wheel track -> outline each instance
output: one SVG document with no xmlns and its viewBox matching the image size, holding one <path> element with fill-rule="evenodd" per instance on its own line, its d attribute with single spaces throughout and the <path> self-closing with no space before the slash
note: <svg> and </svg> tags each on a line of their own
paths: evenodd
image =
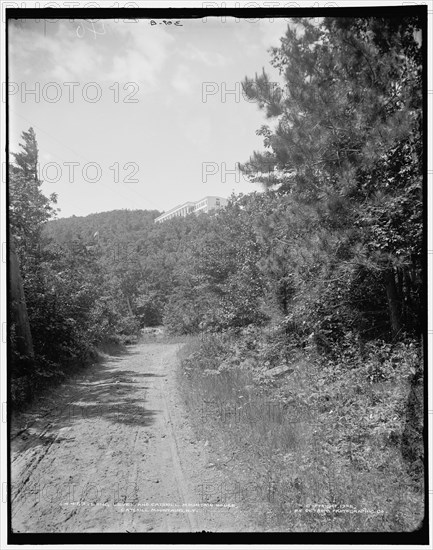
<svg viewBox="0 0 433 550">
<path fill-rule="evenodd" d="M 170 434 L 169 440 L 171 453 L 174 467 L 174 473 L 177 485 L 177 488 L 182 502 L 187 503 L 194 502 L 194 498 L 190 494 L 181 463 L 180 458 L 179 447 L 175 432 L 174 432 L 168 404 L 164 391 L 160 383 L 160 393 L 163 405 L 164 414 L 168 430 Z M 184 515 L 186 515 L 189 525 L 191 531 L 199 531 L 195 515 L 189 511 Z"/>
</svg>

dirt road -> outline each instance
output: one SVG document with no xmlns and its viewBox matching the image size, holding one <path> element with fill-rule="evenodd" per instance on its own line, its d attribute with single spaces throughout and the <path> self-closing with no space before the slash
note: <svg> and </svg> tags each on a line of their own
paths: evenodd
<svg viewBox="0 0 433 550">
<path fill-rule="evenodd" d="M 126 354 L 108 357 L 103 363 L 96 364 L 34 404 L 31 409 L 13 419 L 11 427 L 12 513 L 13 532 L 30 533 L 145 532 L 220 531 L 238 532 L 255 530 L 236 505 L 218 497 L 222 474 L 213 469 L 208 442 L 196 441 L 176 388 L 177 344 L 150 343 L 131 346 Z"/>
</svg>

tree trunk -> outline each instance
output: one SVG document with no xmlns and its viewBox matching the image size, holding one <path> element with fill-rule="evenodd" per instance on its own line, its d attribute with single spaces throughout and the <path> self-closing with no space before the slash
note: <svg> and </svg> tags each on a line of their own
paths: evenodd
<svg viewBox="0 0 433 550">
<path fill-rule="evenodd" d="M 408 270 L 403 270 L 404 291 L 403 298 L 404 310 L 404 314 L 403 318 L 404 320 L 404 325 L 408 327 L 411 331 L 414 328 L 413 323 L 413 307 L 411 293 L 412 293 L 411 282 L 409 275 Z"/>
<path fill-rule="evenodd" d="M 9 243 L 10 277 L 9 281 L 11 314 L 11 321 L 15 324 L 17 353 L 26 358 L 24 361 L 25 365 L 20 365 L 26 369 L 33 365 L 34 358 L 34 354 L 32 338 L 27 312 L 26 304 L 19 264 L 15 249 L 13 237 L 9 231 Z"/>
<path fill-rule="evenodd" d="M 128 309 L 130 316 L 133 316 L 133 312 L 131 307 L 129 297 L 127 296 L 126 298 Z"/>
<path fill-rule="evenodd" d="M 400 316 L 399 297 L 398 295 L 395 277 L 394 270 L 390 270 L 390 271 L 386 273 L 385 278 L 386 292 L 387 294 L 390 322 L 393 336 L 396 336 L 399 332 L 401 327 L 400 320 Z"/>
</svg>

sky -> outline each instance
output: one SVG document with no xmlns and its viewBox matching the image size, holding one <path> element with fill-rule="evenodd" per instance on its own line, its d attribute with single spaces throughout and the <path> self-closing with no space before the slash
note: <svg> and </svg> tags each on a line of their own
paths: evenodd
<svg viewBox="0 0 433 550">
<path fill-rule="evenodd" d="M 269 47 L 279 45 L 287 27 L 287 20 L 238 20 L 228 18 L 180 19 L 178 25 L 167 25 L 161 20 L 151 20 L 45 21 L 25 20 L 9 26 L 9 144 L 11 152 L 18 152 L 21 133 L 31 127 L 35 129 L 39 150 L 40 178 L 44 181 L 42 189 L 46 195 L 54 192 L 58 194 L 59 217 L 78 216 L 117 209 L 146 209 L 164 211 L 184 202 L 198 200 L 207 195 L 228 197 L 233 193 L 246 193 L 260 189 L 258 185 L 250 183 L 236 168 L 238 162 L 245 162 L 254 150 L 263 150 L 263 140 L 255 131 L 268 122 L 256 104 L 248 101 L 242 94 L 241 83 L 246 76 L 251 77 L 265 68 L 273 82 L 281 79 L 270 63 Z"/>
</svg>

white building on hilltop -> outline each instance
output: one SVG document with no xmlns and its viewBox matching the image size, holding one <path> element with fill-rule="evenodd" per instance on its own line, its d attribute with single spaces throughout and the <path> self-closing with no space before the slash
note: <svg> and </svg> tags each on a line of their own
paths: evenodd
<svg viewBox="0 0 433 550">
<path fill-rule="evenodd" d="M 220 197 L 212 196 L 208 196 L 196 202 L 187 202 L 173 208 L 155 219 L 155 223 L 159 223 L 178 216 L 183 217 L 193 213 L 197 214 L 201 212 L 205 213 L 225 207 L 228 203 L 227 199 Z"/>
</svg>

